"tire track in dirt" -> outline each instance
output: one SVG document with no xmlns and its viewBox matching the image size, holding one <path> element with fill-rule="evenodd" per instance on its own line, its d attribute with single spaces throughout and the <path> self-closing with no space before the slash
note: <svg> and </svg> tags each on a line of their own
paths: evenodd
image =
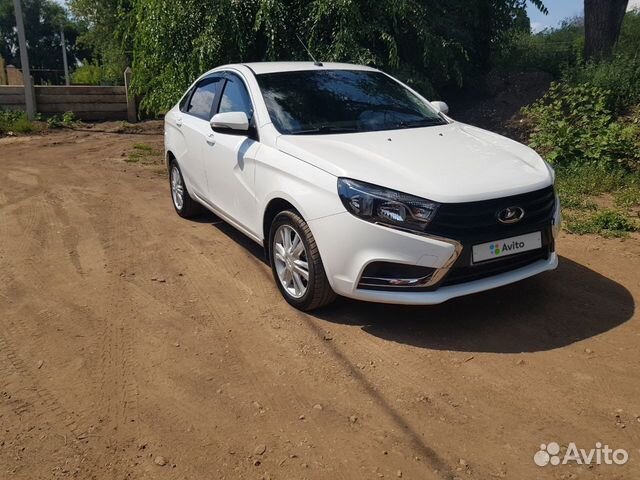
<svg viewBox="0 0 640 480">
<path fill-rule="evenodd" d="M 17 348 L 9 340 L 16 331 L 10 328 L 0 333 L 0 392 L 4 396 L 13 400 L 9 404 L 14 414 L 20 417 L 30 413 L 32 418 L 31 422 L 37 426 L 39 430 L 43 431 L 45 436 L 60 436 L 65 442 L 58 448 L 67 458 L 72 454 L 82 459 L 79 465 L 77 473 L 81 473 L 87 478 L 91 478 L 93 473 L 101 469 L 100 456 L 100 450 L 81 443 L 85 432 L 79 428 L 77 419 L 75 415 L 63 407 L 54 394 L 42 385 L 17 352 Z M 63 462 L 60 460 L 48 459 L 52 464 L 47 464 L 51 469 L 59 468 L 54 464 Z"/>
<path fill-rule="evenodd" d="M 43 231 L 41 235 L 42 241 L 37 241 L 28 229 L 21 231 L 13 221 L 2 222 L 5 227 L 0 232 L 3 237 L 10 231 L 14 235 L 21 235 L 21 242 L 12 242 L 12 246 L 18 245 L 18 251 L 5 249 L 5 260 L 2 265 L 4 274 L 4 295 L 16 304 L 17 314 L 5 320 L 12 322 L 20 336 L 34 346 L 33 350 L 45 357 L 54 346 L 49 343 L 47 338 L 43 338 L 43 331 L 52 331 L 55 324 L 62 324 L 61 315 L 73 317 L 83 313 L 80 306 L 68 300 L 67 289 L 76 290 L 83 280 L 77 276 L 77 271 L 68 271 L 59 265 L 52 269 L 38 260 L 39 257 L 50 258 L 69 258 L 59 234 L 65 224 L 59 220 L 52 205 L 53 199 L 38 200 L 39 207 L 37 219 L 33 224 Z M 52 285 L 61 290 L 57 296 L 53 291 L 49 295 L 31 294 L 31 292 L 44 292 L 50 290 Z M 39 312 L 32 318 L 22 314 L 22 310 Z"/>
<path fill-rule="evenodd" d="M 99 354 L 95 369 L 96 381 L 99 386 L 95 410 L 100 412 L 100 429 L 109 439 L 110 446 L 109 463 L 115 475 L 129 475 L 136 457 L 132 450 L 138 437 L 138 387 L 132 372 L 135 340 L 136 336 L 130 327 L 131 315 L 129 308 L 120 308 L 129 304 L 129 297 L 121 279 L 125 269 L 110 261 L 110 251 L 127 251 L 134 246 L 131 240 L 141 233 L 137 227 L 131 236 L 125 229 L 126 212 L 111 199 L 113 191 L 101 190 L 88 193 L 84 192 L 82 208 L 74 216 L 83 218 L 94 235 L 94 245 L 89 251 L 100 251 L 100 262 L 90 258 L 92 270 L 96 271 L 93 282 L 98 281 L 93 290 L 104 294 L 96 298 L 97 303 L 93 310 L 97 320 L 97 333 L 94 343 Z M 89 180 L 84 172 L 80 172 L 79 185 Z M 67 210 L 71 211 L 79 203 L 68 200 Z M 99 209 L 107 209 L 108 215 L 99 215 L 95 213 Z M 74 192 L 75 197 L 82 192 Z"/>
<path fill-rule="evenodd" d="M 51 291 L 51 283 L 57 285 L 59 302 L 54 294 L 43 298 L 38 297 L 29 302 L 32 310 L 37 302 L 42 316 L 39 321 L 27 320 L 19 313 L 7 321 L 12 329 L 10 339 L 28 338 L 33 350 L 39 351 L 43 358 L 47 358 L 47 343 L 42 341 L 42 335 L 34 329 L 43 322 L 52 323 L 62 312 L 72 318 L 91 314 L 91 310 L 65 301 L 70 296 L 83 305 L 91 298 L 83 298 L 82 291 L 84 285 L 81 277 L 83 273 L 77 250 L 78 233 L 76 226 L 71 223 L 66 213 L 75 211 L 68 205 L 62 206 L 60 196 L 47 192 L 46 187 L 38 203 L 39 209 L 31 209 L 34 213 L 22 230 L 25 241 L 19 243 L 21 249 L 10 256 L 15 260 L 26 257 L 65 257 L 71 270 L 57 268 L 44 277 L 36 262 L 25 262 L 28 268 L 22 268 L 18 272 L 12 265 L 7 268 L 3 268 L 6 286 L 11 296 L 19 289 L 26 294 L 29 290 L 42 291 Z M 85 409 L 79 411 L 78 404 L 74 404 L 75 419 L 70 432 L 77 438 L 97 440 L 97 434 L 85 428 L 95 428 L 95 414 L 96 402 L 84 401 Z M 135 405 L 136 386 L 130 382 L 121 385 L 108 401 L 121 402 L 110 410 L 113 416 L 119 418 L 125 416 L 130 405 Z M 122 351 L 118 349 L 113 355 L 117 357 L 114 365 L 110 365 L 114 372 L 110 378 L 119 380 L 128 368 L 126 356 L 131 354 L 132 348 L 129 343 Z M 124 337 L 128 342 L 130 337 L 112 328 L 107 339 L 93 337 L 93 347 L 89 347 L 89 351 L 95 351 L 97 347 L 119 345 L 119 338 Z M 106 391 L 98 385 L 84 385 L 79 383 L 71 383 L 67 380 L 66 388 L 79 393 L 91 390 L 98 393 Z M 97 464 L 113 464 L 114 457 L 120 448 L 115 447 L 108 458 L 104 458 L 101 447 L 95 458 Z M 16 274 L 31 280 L 29 287 L 8 277 Z M 103 317 L 92 318 L 91 324 L 110 326 Z M 48 402 L 58 402 L 55 395 L 47 391 L 46 398 Z M 93 238 L 92 231 L 85 229 L 83 241 Z M 92 442 L 111 444 L 110 431 L 104 442 Z M 108 366 L 104 360 L 102 366 Z"/>
</svg>

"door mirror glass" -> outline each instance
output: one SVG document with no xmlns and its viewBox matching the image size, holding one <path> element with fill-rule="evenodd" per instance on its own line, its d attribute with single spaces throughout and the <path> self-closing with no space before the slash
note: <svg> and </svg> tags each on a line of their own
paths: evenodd
<svg viewBox="0 0 640 480">
<path fill-rule="evenodd" d="M 446 115 L 449 111 L 449 107 L 448 106 L 445 102 L 441 101 L 433 101 L 429 103 L 439 112 Z"/>
<path fill-rule="evenodd" d="M 240 135 L 249 135 L 249 121 L 245 112 L 225 112 L 214 115 L 210 122 L 211 127 L 215 132 Z"/>
</svg>

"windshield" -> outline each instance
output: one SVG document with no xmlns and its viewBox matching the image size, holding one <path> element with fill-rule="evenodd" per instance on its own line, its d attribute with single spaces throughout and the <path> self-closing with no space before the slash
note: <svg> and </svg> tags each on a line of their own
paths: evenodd
<svg viewBox="0 0 640 480">
<path fill-rule="evenodd" d="M 272 73 L 256 75 L 273 124 L 282 134 L 320 134 L 360 132 L 412 128 L 446 124 L 445 120 L 417 96 L 397 82 L 381 72 L 356 70 L 313 70 L 303 71 Z"/>
</svg>

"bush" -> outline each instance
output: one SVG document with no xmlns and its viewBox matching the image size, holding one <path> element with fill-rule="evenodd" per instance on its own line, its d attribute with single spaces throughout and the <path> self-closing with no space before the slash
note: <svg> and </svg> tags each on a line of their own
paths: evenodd
<svg viewBox="0 0 640 480">
<path fill-rule="evenodd" d="M 523 109 L 523 114 L 534 127 L 530 139 L 530 145 L 541 153 L 551 163 L 561 166 L 576 164 L 587 164 L 609 169 L 621 166 L 628 171 L 640 170 L 640 122 L 635 114 L 626 119 L 615 119 L 613 105 L 614 101 L 610 91 L 590 84 L 571 85 L 566 83 L 553 83 L 547 93 L 534 104 Z"/>
<path fill-rule="evenodd" d="M 640 8 L 626 13 L 623 23 L 620 36 L 616 48 L 616 52 L 620 54 L 630 54 L 632 55 L 638 52 L 638 43 L 640 39 Z"/>
<path fill-rule="evenodd" d="M 38 126 L 28 120 L 25 112 L 19 111 L 8 111 L 0 110 L 0 133 L 6 133 L 10 132 L 21 133 L 29 133 L 38 130 Z"/>
<path fill-rule="evenodd" d="M 640 11 L 626 13 L 620 37 L 611 58 L 602 61 L 585 63 L 578 61 L 573 64 L 567 63 L 562 66 L 562 81 L 573 85 L 588 84 L 598 87 L 608 91 L 608 102 L 615 115 L 625 114 L 634 106 L 640 103 L 640 51 L 638 47 L 640 40 Z M 583 35 L 580 31 L 580 39 Z"/>
<path fill-rule="evenodd" d="M 71 75 L 71 83 L 79 85 L 101 85 L 103 82 L 103 68 L 96 64 L 88 63 L 77 68 Z"/>
<path fill-rule="evenodd" d="M 69 127 L 78 122 L 74 113 L 69 111 L 62 114 L 62 116 L 58 115 L 55 115 L 47 119 L 47 126 L 52 129 L 56 128 Z"/>
<path fill-rule="evenodd" d="M 582 67 L 564 71 L 564 82 L 577 85 L 582 84 L 589 84 L 607 91 L 607 102 L 611 106 L 613 113 L 618 115 L 626 113 L 631 107 L 640 103 L 640 53 L 636 52 L 632 54 L 619 53 L 607 61 L 596 63 L 588 63 Z M 638 41 L 640 42 L 640 35 Z"/>
</svg>

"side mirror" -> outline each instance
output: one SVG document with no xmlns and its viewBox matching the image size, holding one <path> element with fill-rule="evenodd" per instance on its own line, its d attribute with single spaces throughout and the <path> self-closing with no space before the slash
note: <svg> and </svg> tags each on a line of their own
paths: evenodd
<svg viewBox="0 0 640 480">
<path fill-rule="evenodd" d="M 448 106 L 445 102 L 441 101 L 433 101 L 429 103 L 439 112 L 446 115 L 449 111 L 449 107 Z"/>
<path fill-rule="evenodd" d="M 215 132 L 239 135 L 249 135 L 249 121 L 245 112 L 226 112 L 224 113 L 219 113 L 213 116 L 210 122 L 211 127 Z"/>
</svg>

